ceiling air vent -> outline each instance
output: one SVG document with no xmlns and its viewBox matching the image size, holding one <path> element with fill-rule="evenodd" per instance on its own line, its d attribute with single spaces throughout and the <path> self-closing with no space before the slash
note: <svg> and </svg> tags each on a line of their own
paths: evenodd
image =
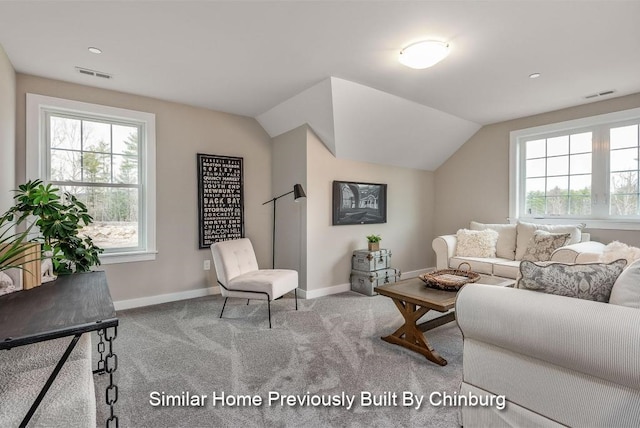
<svg viewBox="0 0 640 428">
<path fill-rule="evenodd" d="M 79 67 L 75 67 L 78 72 L 85 75 L 102 78 L 107 79 L 112 79 L 113 77 L 112 75 L 107 73 L 88 69 Z"/>
<path fill-rule="evenodd" d="M 602 92 L 588 95 L 583 98 L 588 99 L 595 98 L 597 97 L 610 95 L 614 93 L 616 91 L 614 90 L 608 90 Z"/>
</svg>

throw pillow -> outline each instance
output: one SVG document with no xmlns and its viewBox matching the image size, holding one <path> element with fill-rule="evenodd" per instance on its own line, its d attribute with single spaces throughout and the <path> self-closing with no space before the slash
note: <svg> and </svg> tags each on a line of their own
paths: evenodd
<svg viewBox="0 0 640 428">
<path fill-rule="evenodd" d="M 526 261 L 520 262 L 520 271 L 521 277 L 516 287 L 558 295 L 596 301 L 605 303 L 609 301 L 612 288 L 616 280 L 623 270 L 626 264 L 626 260 L 618 260 L 608 264 L 595 263 L 589 264 L 566 264 L 560 263 L 542 264 Z"/>
<path fill-rule="evenodd" d="M 640 309 L 640 260 L 637 260 L 625 269 L 616 280 L 613 286 L 610 297 L 609 303 L 617 305 L 626 306 L 633 308 Z"/>
<path fill-rule="evenodd" d="M 542 230 L 536 230 L 528 245 L 522 260 L 533 261 L 549 261 L 553 252 L 557 249 L 565 245 L 569 240 L 571 235 L 568 233 L 561 234 L 557 233 L 552 233 Z"/>
<path fill-rule="evenodd" d="M 470 257 L 491 258 L 495 257 L 496 253 L 496 245 L 498 238 L 498 232 L 489 229 L 480 231 L 476 231 L 465 229 L 459 229 L 457 233 L 456 256 Z"/>
<path fill-rule="evenodd" d="M 515 260 L 516 240 L 516 224 L 485 224 L 472 221 L 470 224 L 470 230 L 484 230 L 488 229 L 495 230 L 499 234 L 496 246 L 496 257 L 505 258 L 511 260 Z"/>
<path fill-rule="evenodd" d="M 600 261 L 603 262 L 608 263 L 615 260 L 622 259 L 627 259 L 627 267 L 630 267 L 632 263 L 640 258 L 640 248 L 629 246 L 618 241 L 613 241 L 605 246 L 601 255 L 600 256 Z"/>
<path fill-rule="evenodd" d="M 585 226 L 584 224 L 564 225 L 546 225 L 530 223 L 518 221 L 517 228 L 516 253 L 515 260 L 521 260 L 525 253 L 529 242 L 536 230 L 542 230 L 553 233 L 571 233 L 571 238 L 565 245 L 569 245 L 581 242 L 582 238 L 582 230 Z"/>
</svg>

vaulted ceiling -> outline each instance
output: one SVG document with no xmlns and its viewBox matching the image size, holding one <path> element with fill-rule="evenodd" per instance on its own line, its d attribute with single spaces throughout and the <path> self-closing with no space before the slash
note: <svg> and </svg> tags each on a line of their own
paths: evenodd
<svg viewBox="0 0 640 428">
<path fill-rule="evenodd" d="M 622 95 L 640 92 L 640 44 L 640 1 L 332 1 L 37 1 L 0 1 L 0 42 L 18 72 L 163 99 L 257 118 L 272 136 L 308 122 L 335 156 L 433 170 L 459 147 L 482 125 Z M 431 37 L 451 43 L 450 57 L 428 70 L 412 70 L 397 62 L 399 50 L 411 42 Z M 111 74 L 113 79 L 103 79 L 80 74 L 76 66 Z M 93 45 L 104 51 L 97 56 L 86 49 Z M 527 78 L 534 71 L 542 74 L 538 79 Z M 584 97 L 611 90 L 611 95 Z"/>
</svg>

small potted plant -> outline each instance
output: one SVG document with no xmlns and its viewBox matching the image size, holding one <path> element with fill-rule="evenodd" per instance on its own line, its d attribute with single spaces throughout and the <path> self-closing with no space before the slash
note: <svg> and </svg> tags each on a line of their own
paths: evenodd
<svg viewBox="0 0 640 428">
<path fill-rule="evenodd" d="M 366 237 L 368 242 L 368 250 L 371 251 L 379 251 L 380 248 L 379 243 L 381 239 L 380 235 L 379 235 L 371 234 L 373 235 L 369 235 Z"/>
</svg>

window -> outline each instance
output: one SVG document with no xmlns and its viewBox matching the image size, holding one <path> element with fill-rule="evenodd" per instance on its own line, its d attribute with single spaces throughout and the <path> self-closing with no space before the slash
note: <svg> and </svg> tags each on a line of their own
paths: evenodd
<svg viewBox="0 0 640 428">
<path fill-rule="evenodd" d="M 97 245 L 105 249 L 105 253 L 100 257 L 103 263 L 146 260 L 155 259 L 155 118 L 153 114 L 35 95 L 27 94 L 27 178 L 38 178 L 76 196 L 86 204 L 95 222 L 83 229 L 83 233 L 91 237 Z"/>
<path fill-rule="evenodd" d="M 639 167 L 640 149 L 640 108 L 626 111 L 511 132 L 510 212 L 511 218 L 521 218 L 531 221 L 536 219 L 548 221 L 569 219 L 585 221 L 589 227 L 602 228 L 640 229 Z"/>
</svg>

